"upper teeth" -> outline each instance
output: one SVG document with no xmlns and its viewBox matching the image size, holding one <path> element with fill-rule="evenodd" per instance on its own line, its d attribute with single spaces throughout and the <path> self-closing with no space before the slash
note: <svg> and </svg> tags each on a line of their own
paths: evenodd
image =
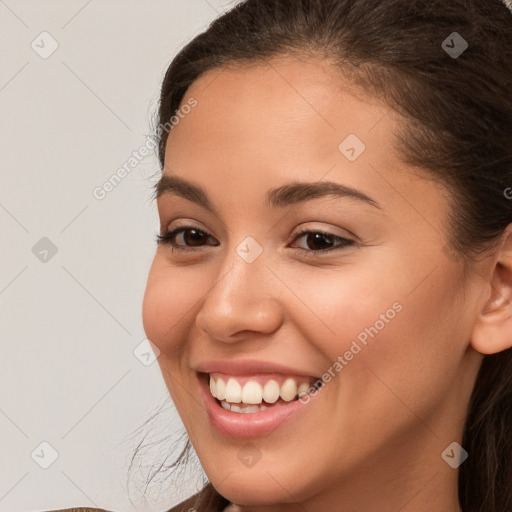
<svg viewBox="0 0 512 512">
<path fill-rule="evenodd" d="M 307 394 L 310 387 L 309 379 L 306 379 L 298 384 L 295 378 L 286 378 L 280 386 L 277 380 L 270 378 L 263 386 L 258 382 L 254 380 L 249 380 L 242 386 L 235 377 L 227 377 L 227 380 L 220 377 L 215 378 L 210 374 L 210 390 L 213 396 L 220 400 L 225 400 L 231 403 L 260 404 L 263 400 L 268 403 L 275 403 L 280 397 L 285 401 L 290 401 L 303 394 Z"/>
</svg>

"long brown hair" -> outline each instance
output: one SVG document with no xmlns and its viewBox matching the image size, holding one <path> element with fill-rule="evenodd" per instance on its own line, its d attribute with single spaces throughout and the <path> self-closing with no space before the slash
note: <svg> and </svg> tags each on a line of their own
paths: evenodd
<svg viewBox="0 0 512 512">
<path fill-rule="evenodd" d="M 237 66 L 264 60 L 277 55 L 320 56 L 334 63 L 353 84 L 370 91 L 408 119 L 398 135 L 400 155 L 404 162 L 425 169 L 448 186 L 452 197 L 449 247 L 466 262 L 493 246 L 512 219 L 512 203 L 504 192 L 512 183 L 512 14 L 501 0 L 255 0 L 245 0 L 221 16 L 183 48 L 168 67 L 162 86 L 155 134 L 160 162 L 163 169 L 168 130 L 163 126 L 177 113 L 188 87 L 207 71 L 225 66 Z M 512 512 L 512 348 L 497 354 L 485 356 L 471 397 L 462 445 L 471 454 L 459 471 L 459 501 L 464 512 Z M 212 503 L 225 503 L 212 485 L 206 485 L 195 502 L 197 510 L 208 510 Z M 456 31 L 468 44 L 466 51 L 457 57 L 447 54 L 441 43 Z"/>
</svg>

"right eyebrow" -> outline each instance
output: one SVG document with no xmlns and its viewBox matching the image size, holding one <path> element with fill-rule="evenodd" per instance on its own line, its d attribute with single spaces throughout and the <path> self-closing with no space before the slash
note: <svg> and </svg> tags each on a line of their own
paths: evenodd
<svg viewBox="0 0 512 512">
<path fill-rule="evenodd" d="M 163 175 L 155 186 L 154 189 L 155 200 L 164 195 L 175 195 L 184 198 L 197 204 L 212 213 L 217 214 L 217 210 L 214 206 L 207 193 L 203 188 L 177 176 L 173 176 Z"/>
</svg>

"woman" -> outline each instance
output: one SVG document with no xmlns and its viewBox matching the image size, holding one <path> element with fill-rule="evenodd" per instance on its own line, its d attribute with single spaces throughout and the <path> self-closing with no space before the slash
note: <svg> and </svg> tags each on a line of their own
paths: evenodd
<svg viewBox="0 0 512 512">
<path fill-rule="evenodd" d="M 503 512 L 512 510 L 512 163 L 512 14 L 501 0 L 246 0 L 219 18 L 180 52 L 168 69 L 162 85 L 157 134 L 162 176 L 155 189 L 160 221 L 157 251 L 149 273 L 143 306 L 144 330 L 160 352 L 158 361 L 167 386 L 209 482 L 202 491 L 170 510 L 325 511 Z"/>
</svg>

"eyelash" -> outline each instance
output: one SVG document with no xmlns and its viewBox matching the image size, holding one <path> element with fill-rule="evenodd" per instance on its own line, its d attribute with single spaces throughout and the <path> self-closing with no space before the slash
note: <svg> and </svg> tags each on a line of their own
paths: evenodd
<svg viewBox="0 0 512 512">
<path fill-rule="evenodd" d="M 306 234 L 320 234 L 332 238 L 334 242 L 339 242 L 338 246 L 317 250 L 310 250 L 302 248 L 296 248 L 307 253 L 322 254 L 344 249 L 355 244 L 354 240 L 352 240 L 328 233 L 320 230 L 302 229 L 295 236 L 292 241 L 294 241 Z M 156 235 L 156 243 L 159 245 L 169 245 L 172 251 L 181 252 L 186 252 L 195 251 L 192 247 L 177 245 L 173 238 L 179 234 L 188 230 L 194 230 L 200 233 L 212 237 L 208 233 L 193 226 L 182 226 L 170 232 L 164 233 L 163 235 L 159 234 Z"/>
</svg>

